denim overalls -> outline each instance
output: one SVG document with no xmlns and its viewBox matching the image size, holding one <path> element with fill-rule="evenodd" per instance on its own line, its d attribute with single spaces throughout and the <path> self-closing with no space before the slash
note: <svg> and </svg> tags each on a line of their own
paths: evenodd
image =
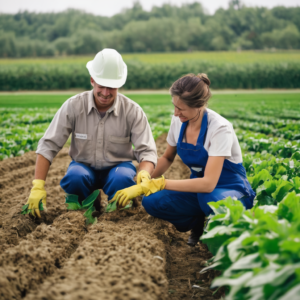
<svg viewBox="0 0 300 300">
<path fill-rule="evenodd" d="M 221 200 L 229 196 L 238 198 L 247 209 L 252 208 L 255 195 L 247 179 L 245 170 L 241 163 L 237 164 L 231 162 L 225 159 L 222 171 L 216 187 L 211 193 L 193 193 L 164 190 L 143 198 L 142 204 L 148 213 L 153 216 L 171 222 L 180 231 L 186 231 L 190 230 L 197 225 L 199 218 L 203 213 L 207 216 L 213 212 L 207 204 L 209 202 Z M 207 130 L 208 119 L 206 110 L 203 116 L 201 128 L 196 145 L 194 145 L 182 142 L 188 122 L 182 124 L 177 146 L 177 153 L 185 164 L 190 168 L 191 172 L 190 179 L 194 178 L 203 177 L 208 158 L 208 154 L 204 146 L 204 142 Z"/>
</svg>

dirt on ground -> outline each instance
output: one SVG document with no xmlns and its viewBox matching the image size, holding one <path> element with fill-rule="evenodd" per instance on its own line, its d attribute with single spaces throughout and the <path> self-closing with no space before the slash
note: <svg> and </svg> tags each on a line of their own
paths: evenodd
<svg viewBox="0 0 300 300">
<path fill-rule="evenodd" d="M 203 274 L 199 273 L 211 255 L 203 243 L 193 248 L 186 244 L 189 233 L 179 233 L 171 224 L 148 215 L 141 205 L 132 209 L 100 215 L 97 224 L 86 226 L 82 211 L 67 211 L 65 204 L 65 195 L 59 184 L 71 160 L 68 154 L 68 149 L 64 147 L 53 161 L 46 181 L 47 201 L 47 213 L 42 212 L 42 219 L 38 220 L 19 214 L 29 195 L 34 175 L 36 156 L 34 152 L 27 153 L 21 157 L 11 158 L 0 162 L 0 299 L 86 299 L 112 299 L 116 300 L 137 299 L 149 300 L 156 299 L 218 299 L 222 296 L 220 291 L 216 293 L 209 288 L 212 280 L 216 275 L 214 271 L 209 271 Z M 189 170 L 177 156 L 174 162 L 166 174 L 166 178 L 184 179 L 189 177 Z M 166 147 L 165 135 L 156 140 L 159 157 Z M 108 198 L 102 193 L 104 204 Z"/>
</svg>

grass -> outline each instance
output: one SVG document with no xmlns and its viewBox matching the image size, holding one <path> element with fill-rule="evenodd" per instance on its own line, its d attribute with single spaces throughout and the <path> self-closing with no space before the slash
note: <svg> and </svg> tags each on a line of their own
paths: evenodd
<svg viewBox="0 0 300 300">
<path fill-rule="evenodd" d="M 217 94 L 212 96 L 209 103 L 209 107 L 217 111 L 219 107 L 226 106 L 230 106 L 237 107 L 241 105 L 241 103 L 246 104 L 246 103 L 257 108 L 261 105 L 271 105 L 272 108 L 279 107 L 298 107 L 300 103 L 300 93 L 274 94 L 257 93 L 255 94 L 226 94 L 221 94 Z M 58 108 L 69 98 L 75 94 L 71 94 L 52 95 L 50 94 L 10 94 L 0 94 L 0 107 L 22 107 L 26 108 L 35 107 L 41 107 Z M 125 95 L 136 102 L 143 107 L 144 106 L 154 106 L 169 105 L 172 107 L 170 94 L 132 94 L 125 92 Z"/>
<path fill-rule="evenodd" d="M 216 64 L 231 63 L 243 64 L 252 63 L 283 63 L 300 61 L 300 51 L 295 50 L 291 51 L 284 51 L 283 50 L 274 52 L 268 51 L 241 51 L 243 52 L 229 51 L 197 52 L 147 53 L 140 53 L 122 54 L 124 61 L 132 60 L 136 60 L 152 64 L 159 63 L 177 63 L 186 60 L 208 61 Z M 0 65 L 12 65 L 35 64 L 76 64 L 85 65 L 88 61 L 93 59 L 94 55 L 89 55 L 85 56 L 72 56 L 48 58 L 32 58 L 10 59 L 0 59 Z"/>
</svg>

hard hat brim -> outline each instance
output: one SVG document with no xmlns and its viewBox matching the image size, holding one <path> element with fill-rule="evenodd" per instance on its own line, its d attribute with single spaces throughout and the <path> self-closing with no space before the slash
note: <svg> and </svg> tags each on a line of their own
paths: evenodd
<svg viewBox="0 0 300 300">
<path fill-rule="evenodd" d="M 107 87 L 114 88 L 118 88 L 122 87 L 125 83 L 127 78 L 127 66 L 124 62 L 124 71 L 123 75 L 121 79 L 107 79 L 99 77 L 96 73 L 93 72 L 93 70 L 92 65 L 93 61 L 89 61 L 86 65 L 86 67 L 88 70 L 91 77 L 93 78 L 96 83 L 102 86 Z"/>
</svg>

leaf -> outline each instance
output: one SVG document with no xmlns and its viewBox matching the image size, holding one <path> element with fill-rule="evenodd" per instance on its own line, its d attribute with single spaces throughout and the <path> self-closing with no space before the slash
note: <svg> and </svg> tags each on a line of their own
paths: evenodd
<svg viewBox="0 0 300 300">
<path fill-rule="evenodd" d="M 230 273 L 233 270 L 246 270 L 256 268 L 258 268 L 262 266 L 262 262 L 263 261 L 259 260 L 259 253 L 253 253 L 255 254 L 250 254 L 242 257 L 232 264 L 230 268 L 224 272 L 224 276 L 226 273 Z"/>
<path fill-rule="evenodd" d="M 92 215 L 93 212 L 97 210 L 95 208 L 92 204 L 92 206 L 90 206 L 84 214 L 84 215 L 86 218 L 86 225 L 92 224 L 96 224 L 97 222 L 97 218 L 94 218 Z"/>
<path fill-rule="evenodd" d="M 65 204 L 67 208 L 67 209 L 72 210 L 78 210 L 82 209 L 82 208 L 78 200 L 78 196 L 73 194 L 66 194 L 65 197 Z"/>
<path fill-rule="evenodd" d="M 300 284 L 299 284 L 295 286 L 290 290 L 282 296 L 277 300 L 289 300 L 300 299 Z"/>
<path fill-rule="evenodd" d="M 259 185 L 264 182 L 268 180 L 272 180 L 273 177 L 271 176 L 267 170 L 263 170 L 258 173 L 258 174 L 253 177 L 249 177 L 248 179 L 253 189 L 256 190 Z"/>
<path fill-rule="evenodd" d="M 293 186 L 290 182 L 286 181 L 282 181 L 279 185 L 274 193 L 272 193 L 272 197 L 278 201 L 279 203 Z"/>
<path fill-rule="evenodd" d="M 246 285 L 246 286 L 253 287 L 261 285 L 270 284 L 274 286 L 278 286 L 284 283 L 295 271 L 297 265 L 285 265 L 281 270 L 277 270 L 272 268 L 267 268 L 265 269 L 257 275 L 256 275 L 251 279 L 249 281 Z M 299 263 L 298 266 L 299 268 Z"/>
<path fill-rule="evenodd" d="M 81 210 L 82 208 L 79 203 L 67 203 L 66 206 L 68 210 Z"/>
<path fill-rule="evenodd" d="M 227 247 L 228 253 L 229 259 L 230 257 L 231 262 L 235 262 L 240 257 L 242 253 L 241 253 L 240 249 L 242 246 L 242 244 L 243 240 L 250 236 L 250 234 L 248 231 L 244 231 L 246 232 L 243 232 L 241 236 L 240 236 L 229 244 Z"/>
<path fill-rule="evenodd" d="M 91 206 L 94 202 L 98 196 L 100 192 L 99 190 L 96 190 L 91 194 L 84 200 L 83 200 L 82 204 L 82 208 L 87 208 Z"/>
<path fill-rule="evenodd" d="M 117 201 L 117 200 L 110 203 L 108 203 L 108 204 L 105 211 L 107 213 L 112 212 L 117 210 Z"/>
<path fill-rule="evenodd" d="M 295 151 L 291 157 L 292 160 L 300 161 L 300 152 L 298 151 L 296 151 L 296 153 Z"/>
<path fill-rule="evenodd" d="M 25 204 L 22 208 L 21 214 L 26 215 L 24 214 L 28 214 L 32 211 L 28 209 L 29 205 L 30 204 Z M 39 205 L 39 209 L 40 211 L 44 211 L 43 203 L 40 201 Z"/>
<path fill-rule="evenodd" d="M 229 286 L 243 286 L 244 284 L 244 283 L 248 282 L 251 277 L 253 276 L 253 272 L 245 272 L 245 273 L 240 276 L 240 277 L 232 279 L 233 278 L 219 277 L 213 280 L 211 287 L 212 288 L 228 285 Z"/>
<path fill-rule="evenodd" d="M 278 216 L 279 216 L 286 219 L 290 222 L 294 220 L 295 221 L 300 218 L 300 196 L 296 195 L 295 191 L 291 191 L 293 192 L 288 193 L 284 199 L 282 200 L 278 206 Z"/>
<path fill-rule="evenodd" d="M 27 211 L 29 204 L 25 204 L 22 208 L 21 214 L 27 214 L 28 212 Z"/>
</svg>

